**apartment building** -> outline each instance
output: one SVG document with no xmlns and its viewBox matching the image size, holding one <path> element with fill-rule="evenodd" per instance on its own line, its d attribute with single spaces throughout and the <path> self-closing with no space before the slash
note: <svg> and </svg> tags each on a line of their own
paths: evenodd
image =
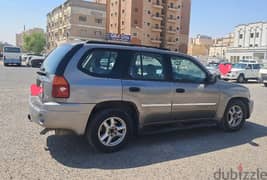
<svg viewBox="0 0 267 180">
<path fill-rule="evenodd" d="M 233 33 L 229 33 L 229 34 L 223 37 L 219 38 L 215 38 L 213 41 L 213 45 L 210 47 L 209 52 L 209 56 L 214 58 L 225 59 L 226 59 L 226 52 L 228 48 L 233 46 L 234 42 L 234 35 Z"/>
<path fill-rule="evenodd" d="M 188 54 L 193 56 L 202 57 L 208 57 L 209 53 L 209 48 L 212 46 L 213 42 L 212 37 L 206 36 L 207 35 L 202 35 L 198 34 L 195 38 L 191 38 L 189 42 L 188 50 Z"/>
<path fill-rule="evenodd" d="M 16 34 L 16 46 L 22 48 L 24 43 L 24 35 L 30 35 L 30 34 L 38 32 L 39 33 L 44 33 L 44 30 L 41 28 L 34 28 L 26 30 L 25 31 L 25 28 L 23 32 L 19 33 Z"/>
<path fill-rule="evenodd" d="M 234 63 L 239 61 L 242 60 L 255 60 L 262 61 L 263 59 L 267 59 L 267 22 L 253 22 L 255 23 L 244 24 L 236 26 L 234 32 L 234 39 L 233 46 L 228 48 L 226 52 L 226 58 L 230 61 Z"/>
<path fill-rule="evenodd" d="M 130 36 L 130 42 L 138 44 L 167 48 L 174 51 L 178 51 L 186 53 L 187 49 L 189 30 L 190 13 L 191 5 L 191 0 L 107 0 L 107 32 L 112 34 L 121 35 L 126 35 Z"/>
<path fill-rule="evenodd" d="M 49 51 L 53 49 L 59 45 L 66 42 L 70 42 L 80 40 L 104 40 L 106 31 L 106 5 L 100 2 L 92 2 L 80 0 L 67 0 L 65 3 L 54 9 L 49 13 L 47 15 L 47 48 Z"/>
</svg>

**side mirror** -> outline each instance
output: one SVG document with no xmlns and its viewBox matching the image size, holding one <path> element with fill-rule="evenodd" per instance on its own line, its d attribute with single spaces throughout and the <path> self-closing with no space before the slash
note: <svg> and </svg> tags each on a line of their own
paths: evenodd
<svg viewBox="0 0 267 180">
<path fill-rule="evenodd" d="M 209 74 L 207 78 L 207 83 L 209 84 L 213 84 L 217 82 L 218 75 L 214 74 Z"/>
</svg>

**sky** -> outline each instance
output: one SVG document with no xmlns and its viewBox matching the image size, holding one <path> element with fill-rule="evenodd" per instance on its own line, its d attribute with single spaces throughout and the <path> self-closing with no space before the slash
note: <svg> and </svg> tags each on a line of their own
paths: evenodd
<svg viewBox="0 0 267 180">
<path fill-rule="evenodd" d="M 267 0 L 192 0 L 190 30 L 190 36 L 192 37 L 201 34 L 213 37 L 221 37 L 232 31 L 236 25 L 258 21 L 267 21 Z M 46 28 L 46 14 L 54 8 L 64 2 L 66 0 L 1 0 L 0 9 L 0 41 L 7 42 L 15 45 L 15 34 L 22 31 L 25 24 L 26 29 L 37 27 Z"/>
</svg>

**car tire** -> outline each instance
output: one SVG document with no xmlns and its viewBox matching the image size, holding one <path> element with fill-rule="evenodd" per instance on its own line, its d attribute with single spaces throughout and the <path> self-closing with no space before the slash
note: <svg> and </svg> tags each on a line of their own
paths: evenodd
<svg viewBox="0 0 267 180">
<path fill-rule="evenodd" d="M 243 74 L 240 74 L 237 79 L 237 82 L 240 83 L 245 83 L 246 81 L 246 80 Z"/>
<path fill-rule="evenodd" d="M 108 153 L 115 152 L 120 150 L 128 143 L 129 139 L 132 135 L 133 129 L 133 122 L 131 118 L 127 112 L 120 109 L 107 109 L 105 110 L 97 111 L 89 121 L 89 122 L 86 133 L 86 137 L 90 145 L 96 150 L 101 152 Z"/>
<path fill-rule="evenodd" d="M 8 64 L 6 63 L 4 63 L 4 66 L 8 66 Z"/>
<path fill-rule="evenodd" d="M 236 131 L 240 130 L 243 126 L 245 122 L 247 115 L 247 110 L 246 106 L 244 102 L 240 100 L 232 100 L 227 106 L 223 117 L 219 124 L 221 128 L 225 131 L 229 132 Z"/>
<path fill-rule="evenodd" d="M 264 86 L 267 87 L 267 83 L 264 83 Z"/>
</svg>

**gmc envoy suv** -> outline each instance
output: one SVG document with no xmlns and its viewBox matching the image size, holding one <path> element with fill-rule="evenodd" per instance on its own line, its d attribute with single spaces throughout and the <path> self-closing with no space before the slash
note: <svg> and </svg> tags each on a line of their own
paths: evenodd
<svg viewBox="0 0 267 180">
<path fill-rule="evenodd" d="M 104 152 L 116 152 L 126 145 L 130 137 L 152 129 L 162 129 L 166 126 L 177 124 L 185 127 L 195 125 L 210 123 L 216 124 L 226 131 L 238 131 L 244 124 L 245 120 L 250 117 L 253 107 L 253 102 L 250 98 L 250 92 L 246 87 L 220 80 L 213 75 L 200 63 L 192 57 L 164 49 L 135 45 L 98 42 L 89 41 L 85 43 L 71 44 L 65 44 L 58 47 L 48 55 L 38 72 L 36 83 L 31 86 L 31 95 L 29 101 L 30 112 L 28 116 L 29 120 L 35 122 L 45 128 L 41 133 L 42 134 L 55 129 L 56 135 L 65 134 L 62 132 L 71 131 L 79 135 L 84 135 L 94 149 Z"/>
</svg>

